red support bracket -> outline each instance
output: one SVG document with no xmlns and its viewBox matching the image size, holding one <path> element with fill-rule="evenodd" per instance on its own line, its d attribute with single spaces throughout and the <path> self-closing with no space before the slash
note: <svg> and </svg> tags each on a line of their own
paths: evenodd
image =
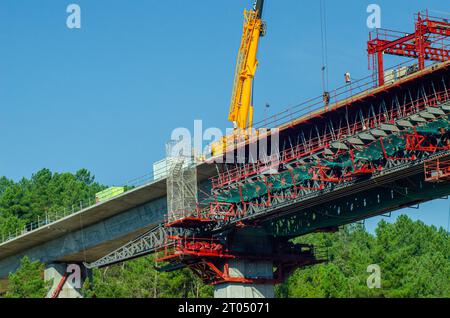
<svg viewBox="0 0 450 318">
<path fill-rule="evenodd" d="M 58 298 L 66 282 L 68 277 L 67 273 L 63 275 L 62 278 L 57 287 L 53 293 L 51 297 L 52 298 Z"/>
</svg>

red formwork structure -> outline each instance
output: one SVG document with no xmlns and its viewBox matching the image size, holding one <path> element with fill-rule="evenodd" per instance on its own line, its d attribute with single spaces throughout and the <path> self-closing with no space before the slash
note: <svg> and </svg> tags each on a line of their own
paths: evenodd
<svg viewBox="0 0 450 318">
<path fill-rule="evenodd" d="M 425 180 L 428 182 L 434 182 L 438 183 L 441 182 L 450 181 L 450 159 L 441 159 L 439 158 L 425 162 L 424 169 L 425 167 Z"/>
<path fill-rule="evenodd" d="M 430 153 L 434 153 L 437 151 L 445 150 L 449 150 L 450 146 L 448 144 L 444 146 L 439 147 L 428 140 L 427 137 L 418 133 L 416 128 L 415 127 L 414 132 L 414 133 L 406 135 L 406 150 L 413 151 L 421 151 Z"/>
<path fill-rule="evenodd" d="M 203 238 L 176 236 L 171 236 L 167 238 L 176 244 L 172 246 L 167 246 L 164 251 L 164 255 L 159 258 L 158 257 L 158 261 L 169 261 L 173 259 L 179 258 L 181 256 L 187 257 L 187 256 L 207 258 L 235 258 L 233 255 L 229 254 L 223 245 L 217 240 L 210 238 Z"/>
<path fill-rule="evenodd" d="M 157 262 L 173 263 L 176 264 L 181 262 L 195 273 L 206 283 L 214 285 L 224 283 L 259 284 L 277 284 L 283 282 L 288 275 L 298 268 L 304 266 L 308 266 L 325 262 L 327 256 L 323 254 L 321 259 L 317 258 L 324 251 L 318 253 L 317 249 L 310 245 L 301 245 L 298 254 L 285 254 L 282 252 L 278 252 L 273 255 L 244 255 L 230 252 L 219 240 L 212 238 L 202 238 L 183 236 L 173 236 L 168 239 L 175 244 L 167 245 L 163 251 L 161 256 L 157 258 Z M 277 269 L 272 279 L 262 278 L 237 277 L 230 275 L 229 266 L 229 262 L 234 259 L 259 260 L 265 260 L 272 261 Z"/>
<path fill-rule="evenodd" d="M 317 165 L 312 167 L 311 170 L 312 180 L 315 181 L 326 183 L 338 184 L 344 181 L 349 180 L 348 178 L 336 176 L 329 172 L 333 170 L 329 167 L 322 165 L 318 161 Z"/>
<path fill-rule="evenodd" d="M 450 60 L 450 44 L 447 39 L 450 35 L 450 24 L 447 19 L 432 17 L 427 14 L 418 13 L 415 17 L 415 29 L 414 33 L 407 33 L 384 29 L 380 29 L 370 34 L 368 43 L 369 65 L 370 67 L 370 58 L 372 58 L 372 68 L 377 71 L 378 79 L 378 85 L 382 87 L 385 83 L 384 60 L 383 55 L 387 54 L 413 58 L 418 58 L 418 70 L 424 70 L 426 61 L 444 62 Z"/>
<path fill-rule="evenodd" d="M 194 211 L 181 211 L 170 212 L 165 221 L 165 226 L 169 228 L 183 228 L 187 229 L 192 228 L 200 228 L 214 223 L 218 220 L 222 221 L 226 221 L 231 218 L 240 216 L 240 212 L 236 210 L 234 205 L 229 203 L 221 202 L 214 200 L 206 206 L 202 206 L 198 205 Z"/>
<path fill-rule="evenodd" d="M 198 206 L 194 211 L 186 211 L 175 213 L 172 219 L 169 214 L 166 227 L 186 229 L 188 233 L 192 229 L 203 229 L 221 222 L 246 216 L 247 210 L 253 206 L 270 207 L 273 201 L 288 194 L 290 200 L 302 195 L 303 186 L 293 185 L 291 193 L 286 194 L 272 193 L 266 172 L 281 167 L 293 167 L 301 165 L 302 160 L 310 158 L 314 154 L 329 150 L 337 141 L 342 142 L 348 138 L 375 129 L 380 129 L 384 125 L 395 125 L 397 121 L 432 108 L 438 109 L 442 103 L 449 103 L 449 89 L 444 89 L 410 101 L 388 111 L 361 118 L 350 125 L 345 125 L 331 132 L 326 131 L 279 153 L 277 160 L 237 165 L 232 169 L 220 172 L 217 176 L 211 179 L 213 193 L 208 204 L 202 207 Z M 190 235 L 169 237 L 172 244 L 168 244 L 158 261 L 175 265 L 182 263 L 200 276 L 204 282 L 215 284 L 226 282 L 253 283 L 273 283 L 282 281 L 286 274 L 296 268 L 321 262 L 315 257 L 313 247 L 309 246 L 306 252 L 298 256 L 280 253 L 265 257 L 276 265 L 278 272 L 274 279 L 269 282 L 263 279 L 251 279 L 244 277 L 231 277 L 229 271 L 229 262 L 234 259 L 251 259 L 256 257 L 251 255 L 240 255 L 228 250 L 225 243 L 214 238 L 213 235 L 199 238 L 194 236 Z M 376 37 L 369 38 L 368 47 L 369 56 L 373 57 L 373 64 L 378 72 L 378 79 L 360 85 L 367 90 L 385 85 L 383 53 L 416 58 L 419 60 L 418 69 L 425 69 L 425 61 L 444 62 L 449 60 L 449 54 L 447 38 L 450 34 L 450 24 L 443 19 L 417 14 L 415 24 L 415 33 L 409 34 L 386 30 L 378 30 Z M 348 151 L 353 167 L 337 173 L 317 160 L 317 164 L 311 165 L 308 171 L 313 182 L 310 191 L 320 191 L 328 184 L 337 184 L 350 181 L 361 176 L 373 174 L 384 169 L 381 163 L 356 161 L 353 149 L 343 150 L 338 149 L 333 155 L 328 154 L 326 159 L 332 161 L 344 152 Z M 442 150 L 450 150 L 450 146 L 445 147 L 433 145 L 425 135 L 419 134 L 415 128 L 412 133 L 404 134 L 408 159 L 389 157 L 385 147 L 390 145 L 381 137 L 376 140 L 381 145 L 385 160 L 397 161 L 416 160 L 414 152 L 434 152 Z M 241 189 L 247 180 L 257 179 L 266 183 L 266 199 L 256 202 L 246 202 Z M 437 161 L 425 163 L 426 180 L 436 182 L 450 179 L 450 161 L 443 162 Z M 217 197 L 217 193 L 225 189 L 239 189 L 241 202 L 237 203 L 223 203 Z M 255 226 L 250 223 L 241 220 L 236 226 Z M 347 91 L 338 93 L 345 96 Z M 354 99 L 350 96 L 349 103 Z M 279 118 L 284 119 L 286 114 Z M 311 105 L 315 105 L 312 99 Z"/>
<path fill-rule="evenodd" d="M 178 228 L 191 228 L 200 227 L 213 222 L 207 209 L 202 209 L 198 205 L 194 211 L 174 211 L 169 213 L 165 222 L 165 226 L 169 228 L 171 227 Z"/>
<path fill-rule="evenodd" d="M 281 152 L 277 161 L 273 162 L 261 162 L 245 164 L 220 173 L 215 177 L 211 177 L 211 183 L 214 190 L 237 184 L 242 181 L 262 174 L 269 169 L 276 168 L 281 164 L 287 164 L 310 156 L 315 153 L 322 151 L 330 147 L 332 142 L 341 139 L 372 129 L 379 128 L 384 124 L 394 125 L 396 121 L 405 117 L 405 114 L 411 115 L 427 109 L 438 108 L 440 104 L 447 102 L 450 93 L 448 89 L 440 92 L 433 93 L 423 98 L 419 98 L 405 104 L 399 109 L 394 109 L 387 113 L 381 113 L 357 122 L 349 126 L 345 126 L 332 133 L 327 133 L 319 137 L 315 137 L 311 139 L 305 144 L 302 143 Z M 423 147 L 423 143 L 419 143 L 419 148 L 416 141 L 421 138 L 419 134 L 415 133 L 410 139 L 408 144 L 411 149 L 406 150 L 428 151 Z M 376 168 L 370 167 L 362 167 L 361 169 L 356 168 L 356 174 L 375 172 Z M 319 166 L 316 171 L 316 180 L 325 175 L 324 170 Z M 392 158 L 388 157 L 385 159 L 400 160 L 404 160 L 408 158 Z M 383 142 L 383 138 L 379 139 Z"/>
</svg>

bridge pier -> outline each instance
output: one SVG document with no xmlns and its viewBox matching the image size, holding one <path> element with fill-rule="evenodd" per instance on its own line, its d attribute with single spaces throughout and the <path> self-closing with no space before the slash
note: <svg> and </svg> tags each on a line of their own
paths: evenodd
<svg viewBox="0 0 450 318">
<path fill-rule="evenodd" d="M 214 298 L 275 298 L 274 290 L 274 286 L 272 283 L 264 284 L 234 283 L 226 283 L 215 286 Z M 231 278 L 264 279 L 271 281 L 273 278 L 273 262 L 269 261 L 233 260 L 229 262 L 229 275 Z"/>
<path fill-rule="evenodd" d="M 229 277 L 229 281 L 215 286 L 214 298 L 274 298 L 274 263 L 270 258 L 262 256 L 267 256 L 273 254 L 273 238 L 267 234 L 265 230 L 261 228 L 245 228 L 228 235 L 229 247 L 236 255 L 241 255 L 241 258 L 232 259 L 227 262 L 225 266 L 226 277 Z"/>
<path fill-rule="evenodd" d="M 90 277 L 91 271 L 89 270 L 81 264 L 75 264 L 53 263 L 46 266 L 44 273 L 44 279 L 52 284 L 50 289 L 46 297 L 49 298 L 83 298 L 82 290 L 84 282 Z"/>
</svg>

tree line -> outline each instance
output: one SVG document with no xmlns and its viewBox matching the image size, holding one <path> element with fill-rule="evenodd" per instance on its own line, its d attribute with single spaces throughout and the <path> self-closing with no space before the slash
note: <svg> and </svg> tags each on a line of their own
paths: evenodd
<svg viewBox="0 0 450 318">
<path fill-rule="evenodd" d="M 314 234 L 295 239 L 299 242 L 311 244 L 328 249 L 328 262 L 311 267 L 297 270 L 286 282 L 276 287 L 276 297 L 307 298 L 354 298 L 379 297 L 396 298 L 401 297 L 420 298 L 433 297 L 450 298 L 450 236 L 444 229 L 426 225 L 420 221 L 413 221 L 403 214 L 392 223 L 381 220 L 374 233 L 367 232 L 362 225 L 355 224 L 343 227 L 339 232 Z M 36 173 L 29 179 L 23 179 L 17 182 L 4 178 L 0 178 L 0 233 L 4 230 L 12 232 L 48 212 L 56 211 L 82 200 L 94 197 L 97 192 L 107 188 L 94 181 L 95 177 L 85 169 L 80 170 L 74 174 L 67 173 L 59 174 L 45 169 Z M 154 256 L 149 256 L 107 268 L 94 270 L 92 282 L 86 283 L 83 290 L 86 297 L 111 298 L 201 298 L 213 296 L 213 287 L 204 285 L 188 269 L 170 273 L 161 273 L 156 270 Z M 43 264 L 24 258 L 20 269 L 15 273 L 10 274 L 6 297 L 38 298 L 46 296 L 49 286 L 42 279 Z M 380 288 L 368 288 L 368 282 L 371 274 L 368 270 L 370 265 L 377 265 L 380 270 Z"/>
</svg>

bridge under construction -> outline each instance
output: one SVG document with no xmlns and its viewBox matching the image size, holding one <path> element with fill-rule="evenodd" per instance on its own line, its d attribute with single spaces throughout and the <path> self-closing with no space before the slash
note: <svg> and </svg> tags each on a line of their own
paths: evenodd
<svg viewBox="0 0 450 318">
<path fill-rule="evenodd" d="M 367 47 L 372 75 L 358 81 L 348 78 L 345 86 L 323 94 L 260 123 L 254 123 L 250 96 L 256 65 L 257 40 L 266 32 L 262 17 L 263 1 L 257 1 L 254 8 L 245 14 L 244 33 L 240 51 L 229 119 L 235 123 L 236 133 L 212 145 L 212 156 L 199 162 L 186 155 L 174 154 L 172 145 L 168 146 L 167 175 L 134 203 L 130 203 L 142 189 L 138 188 L 94 207 L 117 204 L 115 214 L 104 214 L 103 219 L 161 200 L 157 216 L 139 227 L 109 239 L 99 238 L 90 248 L 83 244 L 83 254 L 75 249 L 65 255 L 59 255 L 48 261 L 59 263 L 76 262 L 88 269 L 103 267 L 156 253 L 159 271 L 170 271 L 189 268 L 205 283 L 215 285 L 215 297 L 274 297 L 274 285 L 281 283 L 295 270 L 327 261 L 326 247 L 296 244 L 292 240 L 311 233 L 338 231 L 341 226 L 450 195 L 450 104 L 449 47 L 450 23 L 445 19 L 419 12 L 414 18 L 414 30 L 407 33 L 380 29 L 370 35 Z M 37 236 L 39 232 L 28 233 L 12 241 L 0 244 L 12 264 L 15 255 L 41 245 L 51 236 L 56 241 L 71 231 L 79 231 L 89 237 L 93 226 L 101 222 L 101 218 L 61 234 L 44 234 L 32 244 L 25 243 L 31 235 Z M 271 145 L 263 157 L 252 158 L 252 149 L 258 149 L 263 139 Z M 406 57 L 405 62 L 392 68 L 385 68 L 388 55 Z M 64 287 L 66 276 L 60 272 L 61 280 L 55 283 L 51 294 L 57 297 Z M 75 215 L 66 219 L 67 225 L 77 220 Z M 232 163 L 221 159 L 233 157 Z M 7 257 L 0 256 L 0 263 Z"/>
<path fill-rule="evenodd" d="M 450 33 L 450 25 L 447 21 L 418 13 L 415 18 L 415 32 L 407 33 L 379 30 L 369 38 L 368 51 L 374 71 L 372 76 L 356 82 L 349 80 L 346 86 L 307 102 L 274 117 L 269 125 L 276 128 L 276 138 L 272 131 L 264 135 L 269 139 L 277 139 L 276 151 L 256 161 L 251 160 L 250 148 L 258 142 L 261 135 L 246 136 L 241 144 L 237 135 L 225 137 L 219 156 L 233 157 L 233 163 L 217 163 L 217 157 L 206 162 L 217 167 L 218 174 L 210 179 L 210 193 L 199 199 L 195 166 L 183 168 L 188 158 L 178 157 L 171 158 L 167 180 L 168 212 L 165 223 L 90 265 L 96 267 L 106 266 L 142 255 L 156 252 L 164 272 L 188 267 L 206 283 L 216 285 L 216 297 L 273 296 L 273 285 L 283 282 L 294 270 L 327 261 L 326 250 L 314 246 L 292 243 L 291 239 L 315 232 L 333 232 L 343 225 L 445 196 L 450 193 L 450 105 L 448 68 L 449 64 L 448 37 Z M 384 56 L 390 54 L 413 59 L 390 69 L 384 69 Z M 237 163 L 239 154 L 244 154 L 244 163 Z M 267 128 L 267 120 L 262 127 L 257 123 L 253 128 Z M 250 127 L 237 125 L 243 130 Z"/>
</svg>

